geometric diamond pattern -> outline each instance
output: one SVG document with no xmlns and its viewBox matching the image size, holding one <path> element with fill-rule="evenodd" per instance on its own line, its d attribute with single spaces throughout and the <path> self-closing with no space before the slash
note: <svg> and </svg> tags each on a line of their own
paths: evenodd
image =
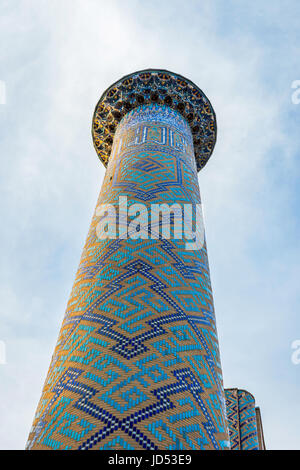
<svg viewBox="0 0 300 470">
<path fill-rule="evenodd" d="M 178 239 L 150 238 L 147 228 L 142 239 L 99 239 L 96 230 L 100 218 L 95 210 L 66 311 L 27 445 L 28 449 L 166 449 L 223 449 L 229 447 L 224 393 L 206 247 L 205 243 L 200 250 L 189 251 L 185 249 L 185 240 Z M 182 115 L 167 107 L 153 104 L 136 108 L 124 117 L 117 128 L 105 178 L 97 204 L 117 204 L 120 196 L 127 196 L 128 203 L 158 204 L 163 203 L 195 204 L 200 202 L 200 197 L 191 131 Z M 245 401 L 240 403 L 243 416 L 247 423 L 242 430 L 243 445 L 248 445 L 252 415 Z"/>
</svg>

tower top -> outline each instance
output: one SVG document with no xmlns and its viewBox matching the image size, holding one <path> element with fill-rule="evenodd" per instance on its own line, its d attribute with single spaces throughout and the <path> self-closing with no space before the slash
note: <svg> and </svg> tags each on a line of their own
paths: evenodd
<svg viewBox="0 0 300 470">
<path fill-rule="evenodd" d="M 216 118 L 212 105 L 204 93 L 194 83 L 182 76 L 166 70 L 154 69 L 146 69 L 125 76 L 111 86 L 104 92 L 96 106 L 93 117 L 92 134 L 95 149 L 100 160 L 107 166 L 112 146 L 114 135 L 118 124 L 125 114 L 136 107 L 153 103 L 166 105 L 178 111 L 186 120 L 189 124 L 192 132 L 196 163 L 198 172 L 204 167 L 211 155 L 215 144 L 217 131 Z"/>
</svg>

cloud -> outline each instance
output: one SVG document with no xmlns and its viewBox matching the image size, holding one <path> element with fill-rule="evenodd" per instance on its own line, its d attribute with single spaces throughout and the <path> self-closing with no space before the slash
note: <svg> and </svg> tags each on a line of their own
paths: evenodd
<svg viewBox="0 0 300 470">
<path fill-rule="evenodd" d="M 300 109 L 290 103 L 291 82 L 299 77 L 297 46 L 299 8 L 296 1 L 285 11 L 278 2 L 263 7 L 245 1 L 240 7 L 236 2 L 164 2 L 64 0 L 14 2 L 2 2 L 0 24 L 3 66 L 1 79 L 6 83 L 7 105 L 0 105 L 1 130 L 1 170 L 2 248 L 1 279 L 0 338 L 7 344 L 7 365 L 0 366 L 2 421 L 0 444 L 1 448 L 23 448 L 40 394 L 104 173 L 93 148 L 90 130 L 93 110 L 102 92 L 112 83 L 127 73 L 149 67 L 166 68 L 186 76 L 202 88 L 214 105 L 218 122 L 218 142 L 211 160 L 198 177 L 204 204 L 209 255 L 224 373 L 225 385 L 246 388 L 255 395 L 261 408 L 268 448 L 297 448 L 299 440 L 297 428 L 300 416 L 298 401 L 299 371 L 290 361 L 290 343 L 300 335 L 298 312 L 298 248 L 299 226 L 297 215 L 299 165 L 297 159 L 299 145 L 298 126 Z"/>
</svg>

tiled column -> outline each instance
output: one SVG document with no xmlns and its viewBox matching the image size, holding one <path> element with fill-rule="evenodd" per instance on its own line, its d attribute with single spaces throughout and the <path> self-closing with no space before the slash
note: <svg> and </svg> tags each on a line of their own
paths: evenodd
<svg viewBox="0 0 300 470">
<path fill-rule="evenodd" d="M 229 447 L 222 376 L 206 247 L 206 243 L 193 249 L 187 248 L 189 243 L 185 238 L 168 238 L 163 238 L 160 224 L 147 225 L 154 204 L 177 204 L 182 208 L 189 203 L 194 208 L 200 201 L 193 137 L 190 126 L 181 113 L 164 104 L 147 103 L 126 112 L 115 129 L 107 170 L 73 287 L 65 316 L 28 443 L 28 448 L 37 449 L 221 449 Z M 103 238 L 103 204 L 113 205 L 117 216 L 115 238 Z M 131 215 L 132 204 L 140 204 L 139 212 Z M 113 224 L 113 212 L 107 220 Z M 149 217 L 138 219 L 138 214 Z M 124 211 L 125 197 L 128 206 Z"/>
</svg>

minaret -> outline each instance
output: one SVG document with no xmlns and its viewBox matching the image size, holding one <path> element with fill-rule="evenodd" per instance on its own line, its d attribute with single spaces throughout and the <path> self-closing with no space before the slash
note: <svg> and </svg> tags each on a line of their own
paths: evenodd
<svg viewBox="0 0 300 470">
<path fill-rule="evenodd" d="M 208 99 L 198 87 L 184 77 L 167 71 L 150 69 L 128 75 L 111 86 L 102 96 L 95 109 L 92 134 L 96 151 L 107 169 L 64 318 L 27 445 L 28 449 L 132 449 L 139 450 L 222 449 L 229 448 L 224 392 L 205 238 L 197 231 L 195 244 L 191 238 L 197 223 L 196 214 L 201 204 L 197 173 L 207 162 L 213 150 L 216 137 L 216 123 L 214 111 Z M 189 216 L 185 219 L 183 236 L 175 232 L 175 223 L 186 211 Z M 157 219 L 151 214 L 160 204 Z M 170 221 L 170 234 L 162 233 Z M 192 221 L 193 225 L 187 230 L 186 223 Z"/>
<path fill-rule="evenodd" d="M 247 391 L 235 388 L 225 389 L 226 404 L 227 410 L 227 417 L 231 446 L 231 450 L 265 450 L 265 443 L 261 417 L 260 408 L 255 406 L 255 399 L 253 395 Z"/>
</svg>

